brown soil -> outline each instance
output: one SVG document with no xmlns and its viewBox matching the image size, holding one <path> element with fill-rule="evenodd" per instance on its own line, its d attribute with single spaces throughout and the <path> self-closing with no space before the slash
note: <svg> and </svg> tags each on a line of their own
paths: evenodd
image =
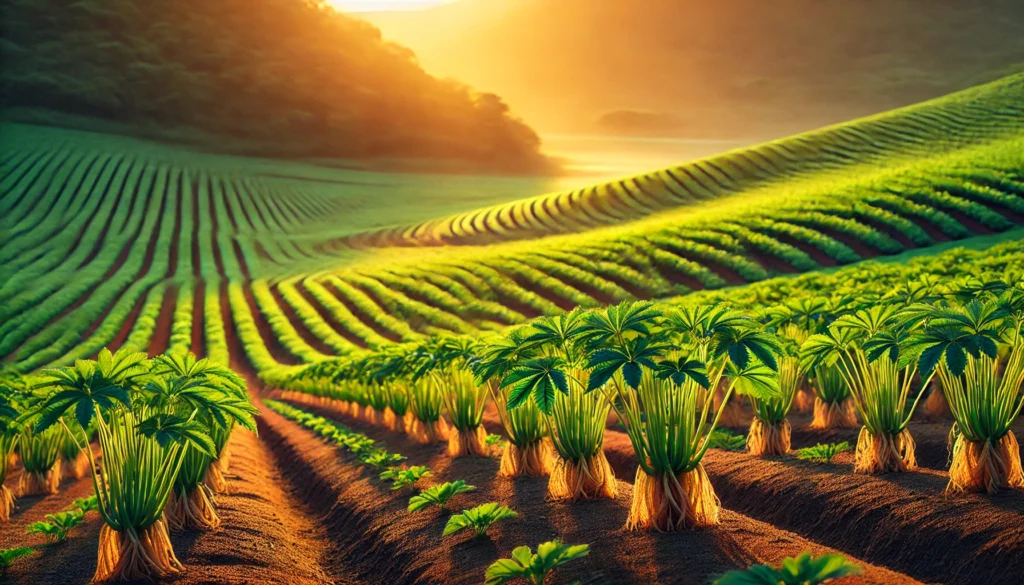
<svg viewBox="0 0 1024 585">
<path fill-rule="evenodd" d="M 303 341 L 320 353 L 326 355 L 336 355 L 338 352 L 331 347 L 323 340 L 316 336 L 307 326 L 302 320 L 295 310 L 284 298 L 279 289 L 276 285 L 271 284 L 268 287 L 274 300 L 277 304 L 282 313 Z"/>
<path fill-rule="evenodd" d="M 319 283 L 332 294 L 339 303 L 343 304 L 354 317 L 381 336 L 391 341 L 397 342 L 401 342 L 401 338 L 394 332 L 382 326 L 364 313 L 336 286 L 330 281 L 324 280 Z"/>
<path fill-rule="evenodd" d="M 205 355 L 205 335 L 204 331 L 205 303 L 205 281 L 201 279 L 197 279 L 194 284 L 193 305 L 192 310 L 193 316 L 191 326 L 191 339 L 190 348 L 191 352 L 198 356 Z"/>
<path fill-rule="evenodd" d="M 243 283 L 241 287 L 251 316 L 257 328 L 258 332 L 271 356 L 279 363 L 287 365 L 295 365 L 301 363 L 300 359 L 289 352 L 278 339 L 268 321 L 265 314 L 260 310 L 249 285 Z M 233 314 L 228 293 L 228 280 L 221 280 L 220 294 L 222 318 L 226 322 L 233 319 Z M 233 352 L 237 346 L 229 340 L 229 346 Z"/>
<path fill-rule="evenodd" d="M 581 583 L 662 583 L 705 584 L 711 575 L 761 562 L 776 563 L 807 549 L 819 555 L 833 550 L 729 510 L 723 510 L 721 527 L 671 534 L 624 531 L 633 486 L 620 480 L 617 499 L 565 504 L 546 501 L 547 483 L 544 478 L 497 479 L 498 460 L 493 458 L 447 458 L 443 445 L 420 446 L 395 435 L 386 436 L 389 446 L 407 456 L 409 464 L 426 464 L 434 471 L 436 481 L 463 479 L 479 488 L 459 498 L 454 508 L 460 509 L 488 501 L 498 501 L 518 511 L 519 516 L 491 528 L 490 537 L 478 539 L 464 533 L 442 539 L 440 535 L 447 513 L 432 509 L 410 516 L 405 510 L 409 493 L 394 494 L 369 471 L 356 465 L 340 451 L 271 412 L 264 417 L 265 437 L 281 460 L 290 462 L 290 470 L 306 499 L 328 511 L 324 518 L 336 547 L 334 557 L 351 559 L 356 576 L 381 583 L 479 583 L 487 566 L 499 557 L 507 557 L 515 546 L 537 543 L 557 537 L 569 543 L 590 543 L 591 555 L 564 567 L 555 581 L 562 584 L 578 578 Z M 909 577 L 854 560 L 865 567 L 865 576 L 847 579 L 844 583 L 918 583 Z M 385 438 L 383 432 L 346 419 L 347 424 L 375 438 Z"/>
<path fill-rule="evenodd" d="M 338 334 L 357 347 L 365 349 L 370 347 L 365 340 L 352 332 L 340 322 L 336 316 L 317 301 L 317 300 L 307 289 L 304 281 L 296 283 L 295 289 L 303 298 L 308 304 L 314 308 L 321 319 L 328 325 Z"/>
<path fill-rule="evenodd" d="M 948 438 L 953 422 L 950 420 L 941 422 L 912 422 L 907 426 L 916 444 L 915 450 L 918 467 L 942 471 L 949 469 L 949 451 Z M 790 417 L 793 427 L 792 448 L 797 449 L 823 443 L 846 441 L 852 445 L 856 444 L 859 429 L 840 429 L 829 431 L 808 429 L 810 418 L 805 416 Z M 1024 431 L 1024 419 L 1019 419 L 1014 426 L 1015 433 L 1019 435 Z"/>
<path fill-rule="evenodd" d="M 696 263 L 709 269 L 715 273 L 724 280 L 728 286 L 736 286 L 749 283 L 746 279 L 736 271 L 716 261 L 704 258 L 696 257 L 687 254 L 683 251 L 669 246 L 652 242 L 650 243 L 665 252 L 676 256 L 684 260 Z M 697 289 L 707 288 L 702 283 L 695 281 Z"/>
<path fill-rule="evenodd" d="M 156 320 L 154 328 L 147 351 L 150 356 L 159 355 L 163 353 L 167 350 L 169 344 L 171 332 L 173 326 L 174 314 L 178 292 L 178 287 L 172 284 L 168 284 L 165 288 L 160 311 Z"/>
<path fill-rule="evenodd" d="M 228 479 L 231 493 L 217 497 L 217 510 L 223 524 L 213 532 L 193 532 L 172 535 L 174 550 L 187 569 L 181 576 L 163 582 L 179 585 L 220 584 L 240 585 L 285 583 L 303 585 L 315 585 L 359 583 L 350 578 L 338 558 L 327 558 L 329 544 L 313 510 L 306 507 L 287 490 L 285 475 L 264 443 L 250 433 L 238 431 L 232 437 L 233 456 Z M 9 582 L 39 585 L 87 583 L 95 571 L 98 538 L 102 522 L 96 513 L 90 513 L 87 521 L 76 529 L 65 544 L 44 546 L 41 536 L 24 536 L 24 526 L 69 505 L 73 498 L 90 495 L 92 487 L 90 478 L 63 487 L 60 495 L 43 498 L 25 498 L 12 523 L 0 527 L 0 547 L 28 545 L 36 548 L 38 552 L 16 564 L 10 571 Z M 338 569 L 337 574 L 324 571 L 325 565 Z"/>
<path fill-rule="evenodd" d="M 966 585 L 1016 585 L 1024 571 L 1024 492 L 1005 492 L 992 497 L 972 495 L 946 496 L 947 473 L 929 470 L 878 476 L 856 475 L 852 472 L 852 455 L 846 453 L 838 464 L 816 464 L 791 457 L 761 459 L 745 454 L 712 449 L 702 462 L 724 506 L 877 564 L 899 570 L 923 580 Z M 637 463 L 629 438 L 621 432 L 607 430 L 603 449 L 618 477 L 633 477 Z"/>
<path fill-rule="evenodd" d="M 128 339 L 145 305 L 146 299 L 152 288 L 152 285 L 142 290 L 131 311 L 126 317 L 116 335 L 108 342 L 107 347 L 118 348 Z M 89 339 L 91 332 L 87 335 L 83 336 L 83 339 Z"/>
<path fill-rule="evenodd" d="M 568 311 L 576 307 L 576 302 L 570 299 L 563 297 L 556 292 L 543 287 L 532 281 L 517 275 L 499 266 L 485 264 L 485 266 L 496 272 L 504 279 L 512 282 L 518 287 L 532 293 L 549 302 L 555 305 L 564 311 Z M 567 287 L 572 288 L 567 283 Z"/>
</svg>

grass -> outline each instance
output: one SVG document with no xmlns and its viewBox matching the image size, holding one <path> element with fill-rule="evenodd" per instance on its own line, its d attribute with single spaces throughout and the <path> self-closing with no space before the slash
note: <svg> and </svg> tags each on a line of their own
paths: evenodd
<svg viewBox="0 0 1024 585">
<path fill-rule="evenodd" d="M 138 350 L 193 349 L 225 363 L 248 365 L 267 382 L 282 380 L 300 365 L 445 332 L 477 335 L 578 306 L 595 307 L 633 298 L 659 298 L 734 287 L 803 272 L 829 273 L 874 258 L 906 261 L 920 253 L 934 253 L 963 243 L 977 248 L 1022 235 L 1016 223 L 1024 212 L 1024 114 L 1020 107 L 1024 76 L 1017 75 L 920 105 L 588 188 L 518 199 L 545 190 L 543 180 L 389 174 L 327 168 L 304 163 L 213 155 L 128 138 L 19 125 L 3 126 L 15 138 L 0 160 L 0 225 L 13 235 L 0 250 L 0 355 L 27 371 L 92 356 L 105 345 L 125 345 Z"/>
</svg>

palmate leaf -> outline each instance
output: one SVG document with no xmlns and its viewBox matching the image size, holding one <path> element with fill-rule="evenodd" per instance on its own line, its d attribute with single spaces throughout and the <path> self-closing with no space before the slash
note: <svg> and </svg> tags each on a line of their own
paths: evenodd
<svg viewBox="0 0 1024 585">
<path fill-rule="evenodd" d="M 822 298 L 809 298 L 805 297 L 788 301 L 782 305 L 769 308 L 766 312 L 768 319 L 768 327 L 778 327 L 787 324 L 793 324 L 813 333 L 818 331 L 827 317 L 827 301 Z"/>
<path fill-rule="evenodd" d="M 466 528 L 473 528 L 478 536 L 483 536 L 491 525 L 500 520 L 519 516 L 516 512 L 507 507 L 494 502 L 488 502 L 454 515 L 448 520 L 441 536 L 448 536 L 456 533 Z"/>
<path fill-rule="evenodd" d="M 510 387 L 507 409 L 516 409 L 532 396 L 539 409 L 545 413 L 550 413 L 553 407 L 556 391 L 568 394 L 568 376 L 563 370 L 566 362 L 560 357 L 545 357 L 531 360 L 513 368 L 501 382 L 501 388 Z"/>
<path fill-rule="evenodd" d="M 437 505 L 444 508 L 450 499 L 456 495 L 476 490 L 475 486 L 466 484 L 464 480 L 457 480 L 433 486 L 410 498 L 408 509 L 409 512 L 417 512 L 430 505 Z"/>
<path fill-rule="evenodd" d="M 735 382 L 737 393 L 750 396 L 762 400 L 768 400 L 779 398 L 781 394 L 778 383 L 778 373 L 761 364 L 753 363 L 742 369 L 730 364 L 727 369 L 729 377 Z"/>
<path fill-rule="evenodd" d="M 847 329 L 842 329 L 830 326 L 824 333 L 810 336 L 802 345 L 800 351 L 800 366 L 805 371 L 812 371 L 817 368 L 831 366 L 835 364 L 842 353 L 846 351 L 854 344 L 855 333 Z"/>
<path fill-rule="evenodd" d="M 96 409 L 109 410 L 119 406 L 130 408 L 131 404 L 128 391 L 122 386 L 106 376 L 91 363 L 79 360 L 74 367 L 63 367 L 46 371 L 44 380 L 35 386 L 35 390 L 54 391 L 34 410 L 39 416 L 35 424 L 36 433 L 42 432 L 58 422 L 69 410 L 73 410 L 75 418 L 82 428 L 88 428 Z"/>
<path fill-rule="evenodd" d="M 967 354 L 979 359 L 982 354 L 995 359 L 998 353 L 998 331 L 971 332 L 962 327 L 947 322 L 941 326 L 930 326 L 919 336 L 912 341 L 912 345 L 919 353 L 919 367 L 926 376 L 945 358 L 945 364 L 949 371 L 957 377 L 963 374 L 967 364 Z"/>
<path fill-rule="evenodd" d="M 548 573 L 570 561 L 584 557 L 589 554 L 589 545 L 566 545 L 558 540 L 541 543 L 535 555 L 528 546 L 521 546 L 514 549 L 510 559 L 501 559 L 492 564 L 485 573 L 485 585 L 503 585 L 513 579 L 521 578 L 533 583 L 543 583 Z"/>
<path fill-rule="evenodd" d="M 21 416 L 21 411 L 17 404 L 13 401 L 13 389 L 7 386 L 0 385 L 0 435 L 4 435 L 10 433 L 14 430 L 17 419 Z"/>
<path fill-rule="evenodd" d="M 172 443 L 182 443 L 197 449 L 207 455 L 214 458 L 217 456 L 215 444 L 209 435 L 205 426 L 193 417 L 187 418 L 178 415 L 159 413 L 137 423 L 136 430 L 140 435 L 155 439 L 161 447 L 166 447 Z"/>
<path fill-rule="evenodd" d="M 881 331 L 862 343 L 862 349 L 865 353 L 869 362 L 874 362 L 884 356 L 901 368 L 911 364 L 917 357 L 921 347 L 915 344 L 912 337 L 907 331 L 897 329 Z"/>
<path fill-rule="evenodd" d="M 200 418 L 226 428 L 233 422 L 256 433 L 255 417 L 259 410 L 249 401 L 245 388 L 245 381 L 229 369 L 220 366 L 208 359 L 197 360 L 192 353 L 173 353 L 159 356 L 153 359 L 152 372 L 156 378 L 144 386 L 151 396 L 149 401 L 152 406 L 173 408 L 182 406 L 200 412 Z"/>
<path fill-rule="evenodd" d="M 755 565 L 745 570 L 729 572 L 716 579 L 712 585 L 819 585 L 828 581 L 846 576 L 860 574 L 862 570 L 859 566 L 849 562 L 842 554 L 827 554 L 813 559 L 807 551 L 794 558 L 785 558 L 779 569 L 766 565 Z"/>
<path fill-rule="evenodd" d="M 18 559 L 34 553 L 36 551 L 29 547 L 15 547 L 17 548 L 0 549 L 0 569 L 4 572 L 12 565 L 14 561 Z"/>
<path fill-rule="evenodd" d="M 232 421 L 255 433 L 256 428 L 254 415 L 259 411 L 246 397 L 237 395 L 229 389 L 216 386 L 216 382 L 202 375 L 191 377 L 158 378 L 150 381 L 143 387 L 150 396 L 148 403 L 152 406 L 165 409 L 183 408 L 186 410 L 199 412 L 199 417 L 226 429 Z"/>
<path fill-rule="evenodd" d="M 681 357 L 676 360 L 666 360 L 658 363 L 655 370 L 657 377 L 661 379 L 669 379 L 678 386 L 682 386 L 687 379 L 691 379 L 705 389 L 710 387 L 710 381 L 708 377 L 706 365 L 702 362 L 698 360 L 693 360 L 686 357 Z"/>
<path fill-rule="evenodd" d="M 481 385 L 492 379 L 503 379 L 508 372 L 525 358 L 536 357 L 530 354 L 530 349 L 524 346 L 524 339 L 515 331 L 507 337 L 498 337 L 489 339 L 479 348 L 477 356 L 470 360 L 470 368 L 473 372 L 477 383 Z"/>
<path fill-rule="evenodd" d="M 901 315 L 906 316 L 898 305 L 875 304 L 866 309 L 861 309 L 852 314 L 841 317 L 833 324 L 836 329 L 843 330 L 855 339 L 867 339 L 882 332 L 902 326 Z"/>
<path fill-rule="evenodd" d="M 392 491 L 397 491 L 407 486 L 414 485 L 416 481 L 424 477 L 431 476 L 432 473 L 427 466 L 412 466 L 407 469 L 401 469 L 392 467 L 380 473 L 379 478 L 386 481 L 392 481 Z"/>
<path fill-rule="evenodd" d="M 596 348 L 613 342 L 617 343 L 631 336 L 638 335 L 646 337 L 650 335 L 650 325 L 662 315 L 652 302 L 644 301 L 625 301 L 619 304 L 611 306 L 603 311 L 596 311 L 588 313 L 582 318 L 582 324 L 579 328 L 578 335 L 581 341 L 590 348 Z"/>
<path fill-rule="evenodd" d="M 585 324 L 582 319 L 583 314 L 578 308 L 555 316 L 548 316 L 539 318 L 524 331 L 522 344 L 529 347 L 545 346 L 563 348 L 573 345 L 584 329 Z"/>
<path fill-rule="evenodd" d="M 587 364 L 590 374 L 587 392 L 603 387 L 617 372 L 621 371 L 624 380 L 631 388 L 638 388 L 641 382 L 643 366 L 654 371 L 657 367 L 656 361 L 668 347 L 663 344 L 642 337 L 633 339 L 625 340 L 619 345 L 597 350 L 588 356 Z"/>
<path fill-rule="evenodd" d="M 727 354 L 731 362 L 740 369 L 747 368 L 751 363 L 751 356 L 755 357 L 760 363 L 772 370 L 778 370 L 777 356 L 784 353 L 783 347 L 777 337 L 769 333 L 751 328 L 741 328 L 729 327 L 722 330 L 715 335 L 715 347 L 713 355 L 717 358 Z"/>
</svg>

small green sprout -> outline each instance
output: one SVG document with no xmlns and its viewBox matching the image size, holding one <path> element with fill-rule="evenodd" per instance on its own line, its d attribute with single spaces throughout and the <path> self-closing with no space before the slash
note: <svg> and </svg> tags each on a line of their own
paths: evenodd
<svg viewBox="0 0 1024 585">
<path fill-rule="evenodd" d="M 375 469 L 382 470 L 400 463 L 407 458 L 400 454 L 392 453 L 382 450 L 377 450 L 372 452 L 367 453 L 360 457 L 361 461 L 365 464 L 375 468 Z"/>
<path fill-rule="evenodd" d="M 520 546 L 513 550 L 511 559 L 501 559 L 492 564 L 485 573 L 486 580 L 484 585 L 503 585 L 513 579 L 526 579 L 533 585 L 544 585 L 547 575 L 556 568 L 572 560 L 587 556 L 590 552 L 588 544 L 576 545 L 566 545 L 558 540 L 543 543 L 538 546 L 537 553 L 533 554 L 529 546 Z"/>
<path fill-rule="evenodd" d="M 30 535 L 37 534 L 44 534 L 48 543 L 60 543 L 65 541 L 70 531 L 79 524 L 81 523 L 84 518 L 85 513 L 78 509 L 71 511 L 59 512 L 55 514 L 49 514 L 45 516 L 48 522 L 36 522 L 28 526 L 26 533 Z"/>
<path fill-rule="evenodd" d="M 16 547 L 18 548 L 0 549 L 0 575 L 6 575 L 9 568 L 17 559 L 31 554 L 36 551 L 34 549 L 27 547 Z"/>
<path fill-rule="evenodd" d="M 445 510 L 449 500 L 456 495 L 472 491 L 476 489 L 474 485 L 467 485 L 464 480 L 457 480 L 454 482 L 446 482 L 442 484 L 435 485 L 410 498 L 408 510 L 411 513 L 419 511 L 430 505 L 436 505 Z"/>
<path fill-rule="evenodd" d="M 478 538 L 484 536 L 491 525 L 499 520 L 519 516 L 516 512 L 495 502 L 489 502 L 464 511 L 451 517 L 445 527 L 442 536 L 448 536 L 467 528 L 473 527 Z"/>
<path fill-rule="evenodd" d="M 97 496 L 94 495 L 86 498 L 76 498 L 68 510 L 80 510 L 84 514 L 93 511 L 99 511 L 99 505 Z"/>
<path fill-rule="evenodd" d="M 715 448 L 733 451 L 741 451 L 745 449 L 746 443 L 745 435 L 735 434 L 728 430 L 723 428 L 718 428 L 713 431 L 710 436 L 710 447 Z"/>
<path fill-rule="evenodd" d="M 397 491 L 407 486 L 414 485 L 416 481 L 424 477 L 433 475 L 427 466 L 413 466 L 407 469 L 402 469 L 393 467 L 386 470 L 380 474 L 380 480 L 393 481 L 392 490 Z"/>
<path fill-rule="evenodd" d="M 768 565 L 754 565 L 745 570 L 729 572 L 717 578 L 712 585 L 818 585 L 841 577 L 860 574 L 862 570 L 858 565 L 848 562 L 842 554 L 829 554 L 814 558 L 807 552 L 803 552 L 796 558 L 786 557 L 782 562 L 781 568 L 777 569 Z"/>
<path fill-rule="evenodd" d="M 830 463 L 835 456 L 851 449 L 849 442 L 844 441 L 839 443 L 818 444 L 812 447 L 808 447 L 797 450 L 797 456 L 799 459 L 822 463 Z"/>
<path fill-rule="evenodd" d="M 502 436 L 497 434 L 488 434 L 485 439 L 485 443 L 488 447 L 495 448 L 495 447 L 502 448 L 506 442 Z"/>
</svg>

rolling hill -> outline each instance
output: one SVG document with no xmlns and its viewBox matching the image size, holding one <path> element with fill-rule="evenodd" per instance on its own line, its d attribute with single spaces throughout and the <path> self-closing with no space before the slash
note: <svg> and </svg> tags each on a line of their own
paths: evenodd
<svg viewBox="0 0 1024 585">
<path fill-rule="evenodd" d="M 2 0 L 0 32 L 0 102 L 4 119 L 92 129 L 161 139 L 224 152 L 293 158 L 346 159 L 346 164 L 390 168 L 465 168 L 506 173 L 551 173 L 556 166 L 539 152 L 539 138 L 528 126 L 512 115 L 497 95 L 473 91 L 457 81 L 437 79 L 424 72 L 408 49 L 383 40 L 376 28 L 313 0 L 266 0 L 262 2 L 183 0 L 165 4 L 133 0 L 89 0 L 71 3 L 19 0 Z"/>
<path fill-rule="evenodd" d="M 576 191 L 508 201 L 529 193 L 526 182 L 474 184 L 457 177 L 414 177 L 347 171 L 290 162 L 213 155 L 126 138 L 8 124 L 1 131 L 15 137 L 0 156 L 0 230 L 7 234 L 0 253 L 0 356 L 26 370 L 95 354 L 101 347 L 125 345 L 158 353 L 170 348 L 189 348 L 275 380 L 301 364 L 441 332 L 467 333 L 494 330 L 580 305 L 593 306 L 630 298 L 662 298 L 839 266 L 981 236 L 1015 238 L 1024 217 L 1024 77 L 1017 75 L 917 106 Z M 413 204 L 425 197 L 442 202 L 448 194 L 449 207 Z"/>
</svg>

